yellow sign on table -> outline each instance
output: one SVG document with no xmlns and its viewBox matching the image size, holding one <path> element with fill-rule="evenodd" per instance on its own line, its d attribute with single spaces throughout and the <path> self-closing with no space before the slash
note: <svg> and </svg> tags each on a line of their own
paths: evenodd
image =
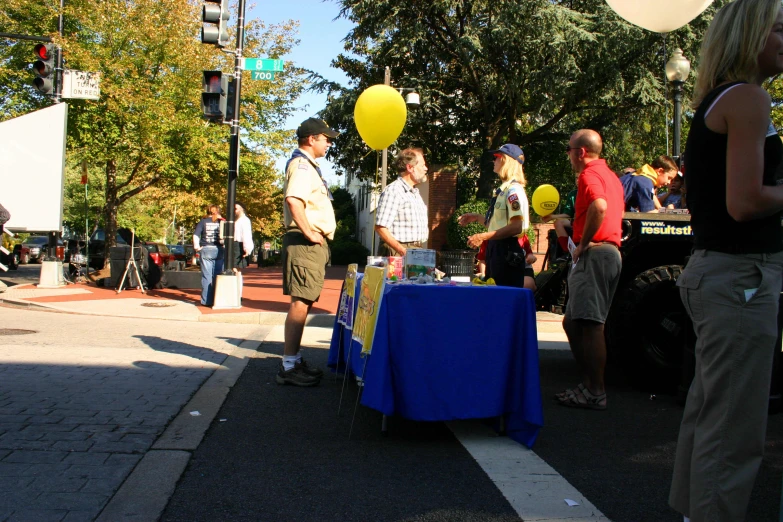
<svg viewBox="0 0 783 522">
<path fill-rule="evenodd" d="M 347 330 L 352 330 L 353 326 L 355 311 L 355 291 L 356 279 L 358 271 L 358 264 L 349 264 L 347 270 L 344 287 L 339 306 L 338 317 L 338 323 L 343 324 Z"/>
<path fill-rule="evenodd" d="M 356 316 L 352 338 L 362 346 L 362 354 L 370 354 L 374 337 L 386 279 L 386 268 L 367 266 L 365 270 L 358 298 Z"/>
</svg>

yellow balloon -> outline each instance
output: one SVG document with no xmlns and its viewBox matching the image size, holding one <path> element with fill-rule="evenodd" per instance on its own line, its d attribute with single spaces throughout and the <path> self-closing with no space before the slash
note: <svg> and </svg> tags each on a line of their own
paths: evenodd
<svg viewBox="0 0 783 522">
<path fill-rule="evenodd" d="M 375 85 L 363 91 L 357 100 L 354 111 L 355 124 L 360 135 L 366 144 L 373 149 L 380 150 L 387 148 L 399 137 L 405 125 L 407 116 L 407 110 L 404 100 L 398 91 L 388 85 Z"/>
<path fill-rule="evenodd" d="M 553 213 L 556 209 L 560 201 L 559 194 L 556 188 L 549 184 L 542 184 L 533 192 L 532 201 L 533 210 L 540 216 L 545 216 Z"/>
</svg>

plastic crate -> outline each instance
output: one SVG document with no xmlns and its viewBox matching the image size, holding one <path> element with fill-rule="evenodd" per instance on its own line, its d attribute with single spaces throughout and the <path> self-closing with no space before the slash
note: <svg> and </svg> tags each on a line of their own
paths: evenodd
<svg viewBox="0 0 783 522">
<path fill-rule="evenodd" d="M 439 253 L 439 261 L 438 265 L 442 271 L 446 273 L 448 277 L 457 276 L 474 276 L 475 258 L 477 251 L 469 250 L 455 250 L 453 251 L 445 251 Z"/>
</svg>

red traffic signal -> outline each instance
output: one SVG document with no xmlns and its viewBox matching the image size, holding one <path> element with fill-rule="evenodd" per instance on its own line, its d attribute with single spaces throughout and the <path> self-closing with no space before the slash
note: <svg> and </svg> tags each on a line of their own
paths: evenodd
<svg viewBox="0 0 783 522">
<path fill-rule="evenodd" d="M 37 57 L 41 60 L 48 60 L 53 59 L 53 46 L 50 44 L 38 44 L 34 47 L 34 51 Z"/>
<path fill-rule="evenodd" d="M 33 69 L 37 77 L 33 80 L 33 84 L 38 91 L 44 94 L 48 94 L 52 92 L 53 88 L 53 83 L 50 77 L 55 68 L 55 46 L 52 44 L 37 44 L 34 48 L 34 52 L 37 59 L 33 64 Z"/>
</svg>

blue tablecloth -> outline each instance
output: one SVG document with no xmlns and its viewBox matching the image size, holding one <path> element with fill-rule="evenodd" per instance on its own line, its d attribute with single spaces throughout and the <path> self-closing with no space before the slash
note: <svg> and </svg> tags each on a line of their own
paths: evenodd
<svg viewBox="0 0 783 522">
<path fill-rule="evenodd" d="M 540 386 L 534 298 L 530 290 L 502 287 L 482 287 L 388 284 L 385 289 L 371 356 L 365 361 L 358 344 L 353 341 L 348 369 L 365 380 L 361 403 L 387 415 L 399 415 L 410 420 L 427 421 L 505 417 L 505 427 L 509 436 L 528 447 L 532 446 L 543 423 L 543 412 Z M 335 321 L 329 355 L 329 367 L 344 372 L 351 332 Z M 361 283 L 357 280 L 356 296 Z"/>
</svg>

